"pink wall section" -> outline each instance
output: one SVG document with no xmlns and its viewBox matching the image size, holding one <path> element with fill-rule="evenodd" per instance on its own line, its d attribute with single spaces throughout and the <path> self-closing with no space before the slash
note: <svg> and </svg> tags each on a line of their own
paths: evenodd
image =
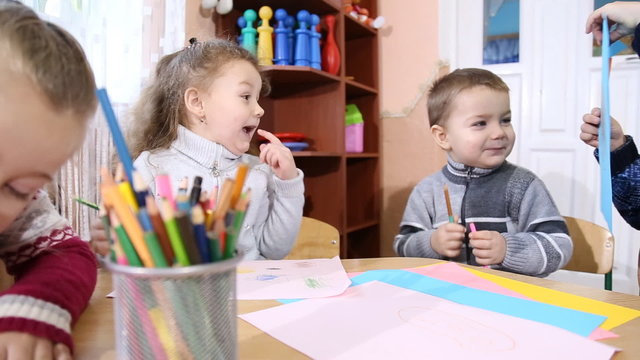
<svg viewBox="0 0 640 360">
<path fill-rule="evenodd" d="M 417 182 L 440 169 L 445 161 L 445 153 L 436 146 L 431 137 L 427 117 L 425 92 L 438 73 L 447 70 L 439 65 L 438 50 L 438 0 L 378 0 L 379 15 L 385 16 L 387 25 L 380 30 L 380 78 L 382 151 L 381 149 L 383 198 L 382 202 L 381 251 L 382 256 L 396 256 L 392 244 L 410 192 Z"/>
</svg>

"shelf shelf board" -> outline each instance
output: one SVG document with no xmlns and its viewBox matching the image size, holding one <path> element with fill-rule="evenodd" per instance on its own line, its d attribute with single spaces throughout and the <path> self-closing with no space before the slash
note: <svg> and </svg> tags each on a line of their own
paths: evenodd
<svg viewBox="0 0 640 360">
<path fill-rule="evenodd" d="M 329 13 L 334 13 L 340 11 L 340 2 L 335 0 L 306 1 L 294 0 L 234 0 L 233 7 L 241 11 L 248 9 L 253 9 L 257 12 L 261 6 L 265 5 L 271 7 L 274 12 L 279 8 L 284 8 L 288 14 L 294 16 L 298 11 L 303 9 L 308 11 L 313 14 L 323 15 Z"/>
<path fill-rule="evenodd" d="M 346 152 L 345 157 L 349 159 L 354 159 L 373 158 L 379 158 L 379 153 L 369 152 L 364 152 L 362 153 L 347 153 Z"/>
<path fill-rule="evenodd" d="M 347 234 L 361 230 L 375 226 L 379 225 L 379 221 L 377 220 L 370 220 L 355 225 L 349 226 L 347 226 L 346 230 L 346 234 Z"/>
<path fill-rule="evenodd" d="M 348 14 L 344 14 L 345 22 L 345 40 L 347 41 L 358 38 L 370 36 L 374 36 L 377 34 L 377 30 L 373 28 L 358 21 Z"/>
<path fill-rule="evenodd" d="M 360 83 L 354 80 L 347 79 L 345 80 L 346 88 L 346 94 L 347 98 L 359 97 L 360 96 L 375 95 L 379 92 L 374 88 L 370 86 Z"/>
<path fill-rule="evenodd" d="M 296 151 L 291 153 L 294 155 L 292 156 L 297 157 L 335 157 L 339 158 L 342 154 L 338 152 L 334 152 L 312 151 Z"/>
<path fill-rule="evenodd" d="M 323 71 L 307 66 L 279 65 L 269 65 L 260 67 L 269 79 L 272 90 L 270 96 L 274 97 L 285 96 L 292 92 L 294 93 L 304 88 L 312 88 L 318 85 L 323 85 L 340 82 L 341 78 Z"/>
</svg>

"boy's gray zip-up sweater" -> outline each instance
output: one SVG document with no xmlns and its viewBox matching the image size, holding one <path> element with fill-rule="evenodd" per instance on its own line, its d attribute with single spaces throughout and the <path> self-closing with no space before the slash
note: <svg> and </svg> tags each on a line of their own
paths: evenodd
<svg viewBox="0 0 640 360">
<path fill-rule="evenodd" d="M 444 259 L 431 248 L 431 236 L 435 229 L 449 221 L 444 192 L 444 184 L 448 185 L 453 212 L 460 217 L 460 222 L 464 225 L 473 222 L 478 230 L 493 230 L 499 232 L 506 240 L 506 254 L 503 262 L 493 268 L 534 276 L 545 276 L 565 266 L 572 255 L 573 247 L 566 225 L 543 182 L 530 171 L 506 162 L 494 169 L 472 168 L 456 162 L 449 158 L 448 163 L 441 171 L 426 178 L 416 185 L 409 198 L 400 227 L 400 233 L 394 239 L 394 249 L 398 255 Z M 459 256 L 450 260 L 465 263 L 477 264 L 470 248 L 468 254 L 464 243 Z"/>
</svg>

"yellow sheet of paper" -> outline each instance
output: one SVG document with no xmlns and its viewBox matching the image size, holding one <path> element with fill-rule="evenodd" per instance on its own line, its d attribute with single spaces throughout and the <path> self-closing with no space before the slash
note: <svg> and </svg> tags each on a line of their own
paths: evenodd
<svg viewBox="0 0 640 360">
<path fill-rule="evenodd" d="M 526 296 L 534 300 L 554 305 L 605 316 L 608 318 L 601 326 L 603 329 L 610 330 L 639 316 L 640 316 L 640 311 L 576 295 L 571 294 L 564 292 L 526 283 L 479 271 L 474 269 L 464 268 L 469 272 Z"/>
</svg>

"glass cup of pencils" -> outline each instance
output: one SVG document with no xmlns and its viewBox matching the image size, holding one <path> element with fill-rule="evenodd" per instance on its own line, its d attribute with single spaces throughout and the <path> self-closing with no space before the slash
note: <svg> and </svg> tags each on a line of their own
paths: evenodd
<svg viewBox="0 0 640 360">
<path fill-rule="evenodd" d="M 99 206 L 99 214 L 112 247 L 104 266 L 112 272 L 115 291 L 116 343 L 118 358 L 189 359 L 219 359 L 235 358 L 237 347 L 235 291 L 235 269 L 242 256 L 236 249 L 236 241 L 240 233 L 251 192 L 241 192 L 248 169 L 247 164 L 240 164 L 235 179 L 226 179 L 219 192 L 215 187 L 209 194 L 201 189 L 202 178 L 196 177 L 189 193 L 188 179 L 181 181 L 175 196 L 168 175 L 159 175 L 156 179 L 157 201 L 149 192 L 144 180 L 134 170 L 132 174 L 133 182 L 128 182 L 123 168 L 119 166 L 114 177 L 108 170 L 103 168 L 101 190 L 103 203 Z"/>
</svg>

